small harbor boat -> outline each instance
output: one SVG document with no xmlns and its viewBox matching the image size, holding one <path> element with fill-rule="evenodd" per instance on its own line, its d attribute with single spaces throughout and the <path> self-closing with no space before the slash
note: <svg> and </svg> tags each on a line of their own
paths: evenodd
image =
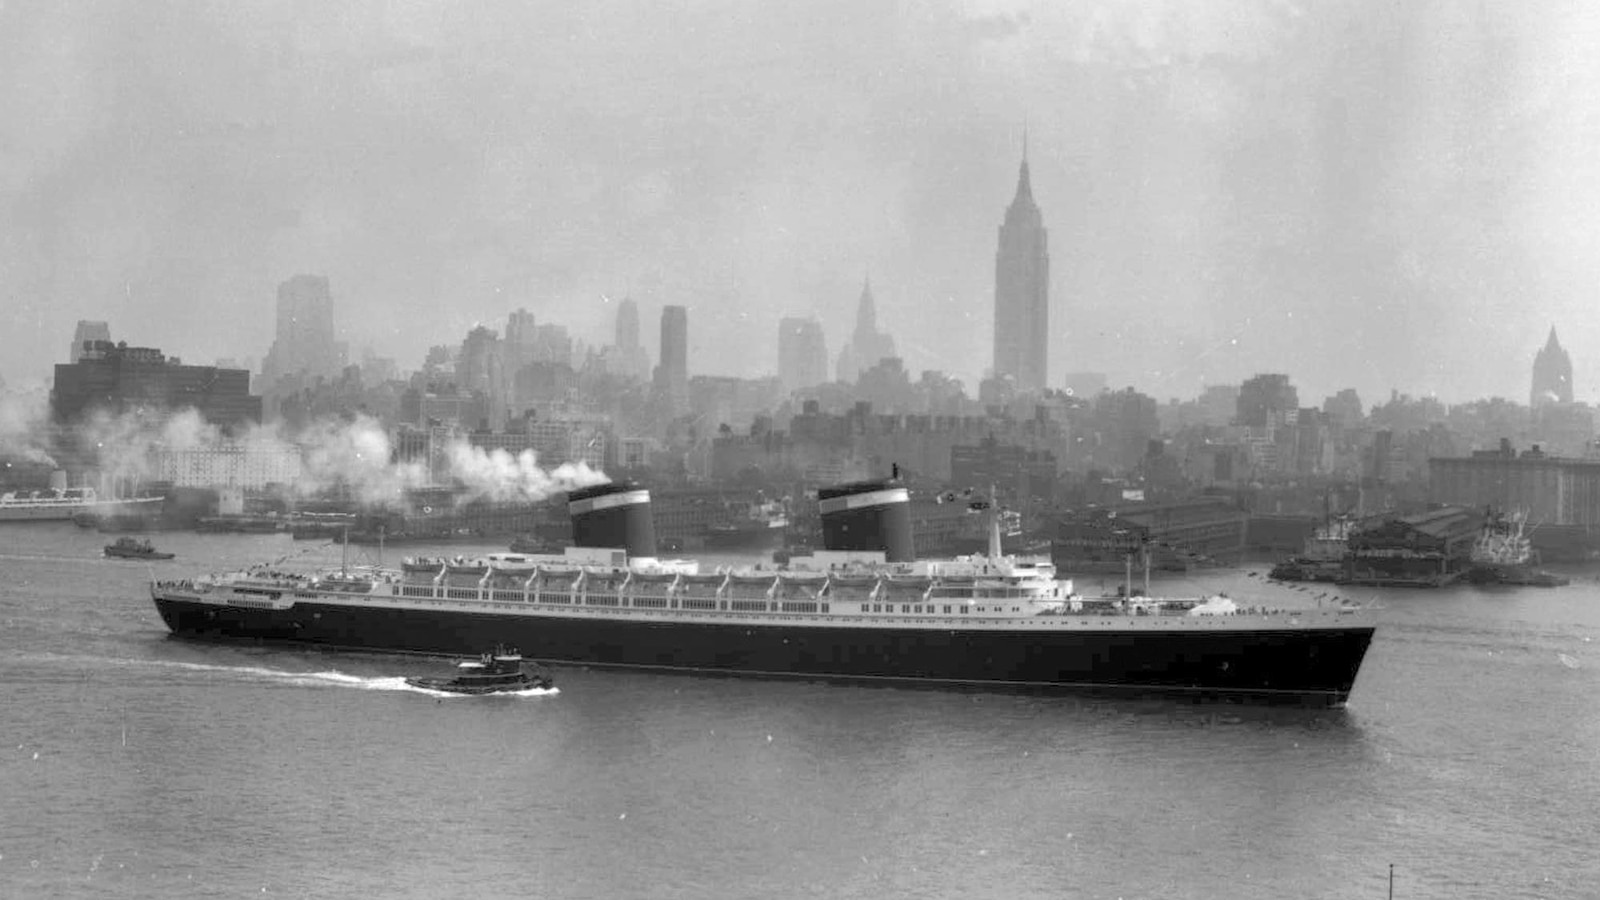
<svg viewBox="0 0 1600 900">
<path fill-rule="evenodd" d="M 523 657 L 514 649 L 498 647 L 493 651 L 484 653 L 479 659 L 457 663 L 457 675 L 453 678 L 407 678 L 406 683 L 414 687 L 457 694 L 479 695 L 527 691 L 531 689 L 550 689 L 554 683 L 541 666 L 534 674 L 522 670 Z"/>
<path fill-rule="evenodd" d="M 139 539 L 125 536 L 118 538 L 115 542 L 104 546 L 104 553 L 106 557 L 154 560 L 165 560 L 174 558 L 175 554 L 156 550 L 148 539 Z"/>
</svg>

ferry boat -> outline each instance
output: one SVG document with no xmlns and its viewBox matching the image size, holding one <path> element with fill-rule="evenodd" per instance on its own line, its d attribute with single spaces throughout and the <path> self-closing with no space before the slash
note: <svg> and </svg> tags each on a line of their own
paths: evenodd
<svg viewBox="0 0 1600 900">
<path fill-rule="evenodd" d="M 170 632 L 185 637 L 263 641 L 433 654 L 460 654 L 504 642 L 547 662 L 646 670 L 1009 690 L 1138 692 L 1339 707 L 1347 701 L 1375 629 L 1371 611 L 1346 605 L 1278 610 L 1221 596 L 1170 600 L 1135 595 L 1083 596 L 1047 561 L 1000 555 L 995 524 L 989 553 L 933 561 L 913 558 L 907 488 L 892 479 L 823 488 L 818 495 L 824 549 L 793 557 L 787 566 L 701 568 L 698 562 L 657 558 L 648 490 L 634 485 L 608 483 L 569 494 L 574 544 L 558 555 L 496 553 L 481 558 L 407 559 L 398 569 L 360 568 L 305 574 L 266 569 L 151 584 L 152 599 Z"/>
<path fill-rule="evenodd" d="M 56 488 L 45 491 L 33 491 L 26 494 L 18 492 L 7 492 L 0 496 L 0 522 L 67 521 L 81 514 L 100 516 L 122 515 L 141 512 L 158 513 L 164 501 L 162 497 L 148 497 L 108 500 L 100 500 L 92 487 Z"/>
</svg>

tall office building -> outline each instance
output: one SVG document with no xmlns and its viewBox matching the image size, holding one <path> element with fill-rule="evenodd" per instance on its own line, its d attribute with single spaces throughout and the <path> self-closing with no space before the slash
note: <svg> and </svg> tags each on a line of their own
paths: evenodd
<svg viewBox="0 0 1600 900">
<path fill-rule="evenodd" d="M 506 363 L 513 373 L 534 360 L 536 342 L 536 322 L 533 314 L 524 309 L 520 308 L 509 315 L 505 333 L 505 351 Z"/>
<path fill-rule="evenodd" d="M 778 348 L 778 375 L 784 390 L 789 391 L 813 387 L 827 381 L 827 356 L 824 335 L 820 322 L 814 318 L 801 318 L 787 317 L 780 320 Z"/>
<path fill-rule="evenodd" d="M 80 361 L 87 346 L 97 341 L 110 343 L 110 335 L 107 323 L 102 321 L 80 320 L 77 324 L 69 357 L 69 363 L 74 364 Z"/>
<path fill-rule="evenodd" d="M 996 263 L 993 371 L 996 377 L 1009 377 L 1020 391 L 1039 391 L 1047 385 L 1049 318 L 1049 262 L 1047 229 L 1043 226 L 1041 212 L 1032 195 L 1028 163 L 1025 146 L 1015 195 L 1000 226 Z"/>
<path fill-rule="evenodd" d="M 480 391 L 492 397 L 498 391 L 503 380 L 502 370 L 503 362 L 499 337 L 492 329 L 480 325 L 473 328 L 464 339 L 458 356 L 457 373 L 457 383 L 467 391 Z"/>
<path fill-rule="evenodd" d="M 870 286 L 870 280 L 866 280 L 859 299 L 855 326 L 850 340 L 841 351 L 837 366 L 838 380 L 854 383 L 862 372 L 877 365 L 881 360 L 898 356 L 892 336 L 878 330 L 876 323 L 875 301 Z"/>
<path fill-rule="evenodd" d="M 670 414 L 677 415 L 686 409 L 688 384 L 687 365 L 687 310 L 684 306 L 668 305 L 662 309 L 660 337 L 660 362 L 655 371 L 655 386 L 658 393 L 667 404 Z"/>
<path fill-rule="evenodd" d="M 1530 398 L 1530 406 L 1536 408 L 1554 403 L 1570 404 L 1573 398 L 1572 385 L 1572 366 L 1569 356 L 1559 343 L 1555 330 L 1552 325 L 1546 344 L 1537 354 L 1533 365 Z"/>
<path fill-rule="evenodd" d="M 131 347 L 106 341 L 91 341 L 75 363 L 56 365 L 50 401 L 53 422 L 63 425 L 77 425 L 99 412 L 112 416 L 133 415 L 160 420 L 191 407 L 209 422 L 229 430 L 261 421 L 262 398 L 249 394 L 249 373 L 243 370 L 183 365 L 154 348 Z"/>
<path fill-rule="evenodd" d="M 630 298 L 623 298 L 618 307 L 615 328 L 615 344 L 620 350 L 627 351 L 640 346 L 640 325 L 637 304 Z"/>
<path fill-rule="evenodd" d="M 1298 393 L 1286 374 L 1276 373 L 1262 373 L 1254 376 L 1242 383 L 1238 391 L 1234 424 L 1260 428 L 1286 424 L 1297 415 L 1299 407 Z"/>
<path fill-rule="evenodd" d="M 274 342 L 263 363 L 263 376 L 270 382 L 292 375 L 333 378 L 338 376 L 346 364 L 347 347 L 336 340 L 333 319 L 333 303 L 327 277 L 300 274 L 282 283 L 278 288 L 276 334 Z"/>
<path fill-rule="evenodd" d="M 615 343 L 605 349 L 603 359 L 607 372 L 631 381 L 646 381 L 650 375 L 650 363 L 648 353 L 640 344 L 640 328 L 637 304 L 628 297 L 619 303 L 615 325 Z"/>
</svg>

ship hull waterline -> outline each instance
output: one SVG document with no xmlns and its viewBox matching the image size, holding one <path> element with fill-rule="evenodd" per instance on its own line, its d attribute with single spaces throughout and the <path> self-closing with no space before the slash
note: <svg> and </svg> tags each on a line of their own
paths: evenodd
<svg viewBox="0 0 1600 900">
<path fill-rule="evenodd" d="M 807 623 L 712 623 L 594 617 L 508 615 L 460 610 L 346 605 L 299 601 L 288 609 L 227 605 L 153 595 L 161 618 L 175 636 L 202 640 L 280 643 L 338 649 L 467 656 L 490 644 L 518 645 L 526 657 L 553 664 L 719 675 L 927 687 L 1051 693 L 1159 694 L 1314 707 L 1341 707 L 1346 703 L 1375 628 L 1365 624 L 1342 628 L 1176 631 L 1098 627 L 1083 629 L 987 629 L 838 626 Z"/>
</svg>

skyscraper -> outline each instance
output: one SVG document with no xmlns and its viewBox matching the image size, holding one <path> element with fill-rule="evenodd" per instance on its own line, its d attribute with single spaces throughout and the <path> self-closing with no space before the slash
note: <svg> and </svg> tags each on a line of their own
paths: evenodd
<svg viewBox="0 0 1600 900">
<path fill-rule="evenodd" d="M 625 298 L 619 303 L 615 327 L 615 345 L 624 352 L 639 347 L 640 327 L 637 304 L 630 298 Z"/>
<path fill-rule="evenodd" d="M 78 320 L 69 357 L 69 363 L 75 364 L 81 360 L 87 344 L 96 341 L 110 342 L 109 328 L 105 321 Z"/>
<path fill-rule="evenodd" d="M 535 356 L 536 336 L 536 323 L 535 316 L 524 308 L 520 308 L 509 315 L 505 335 L 505 360 L 512 373 L 531 362 Z"/>
<path fill-rule="evenodd" d="M 648 354 L 640 343 L 640 323 L 637 305 L 631 298 L 625 298 L 618 306 L 615 328 L 615 343 L 604 351 L 604 360 L 607 371 L 628 380 L 645 381 L 650 377 L 650 364 Z"/>
<path fill-rule="evenodd" d="M 996 262 L 993 375 L 1011 378 L 1019 390 L 1034 391 L 1043 389 L 1047 383 L 1049 299 L 1049 271 L 1048 236 L 1040 211 L 1032 196 L 1027 156 L 1025 147 L 1016 192 L 1000 227 Z"/>
<path fill-rule="evenodd" d="M 883 359 L 897 357 L 895 345 L 891 336 L 878 330 L 876 323 L 875 301 L 870 286 L 870 280 L 866 280 L 859 299 L 855 327 L 850 340 L 841 351 L 837 369 L 838 377 L 841 381 L 855 382 L 863 371 L 876 365 Z"/>
<path fill-rule="evenodd" d="M 1555 330 L 1552 326 L 1545 345 L 1537 354 L 1533 365 L 1530 398 L 1530 406 L 1535 408 L 1554 403 L 1568 404 L 1573 401 L 1572 382 L 1572 366 L 1569 356 L 1559 343 Z"/>
<path fill-rule="evenodd" d="M 263 375 L 270 381 L 297 374 L 330 378 L 338 376 L 346 363 L 346 346 L 334 339 L 333 304 L 327 277 L 300 274 L 282 283 L 278 289 L 276 333 L 275 340 L 263 363 Z"/>
<path fill-rule="evenodd" d="M 687 404 L 687 310 L 684 306 L 668 305 L 662 309 L 660 340 L 660 362 L 655 371 L 655 385 L 658 393 L 667 404 L 670 414 L 676 415 L 684 410 Z"/>
<path fill-rule="evenodd" d="M 780 381 L 786 391 L 813 387 L 827 381 L 827 356 L 824 336 L 820 322 L 813 318 L 786 317 L 780 320 L 778 348 L 778 372 Z"/>
</svg>

